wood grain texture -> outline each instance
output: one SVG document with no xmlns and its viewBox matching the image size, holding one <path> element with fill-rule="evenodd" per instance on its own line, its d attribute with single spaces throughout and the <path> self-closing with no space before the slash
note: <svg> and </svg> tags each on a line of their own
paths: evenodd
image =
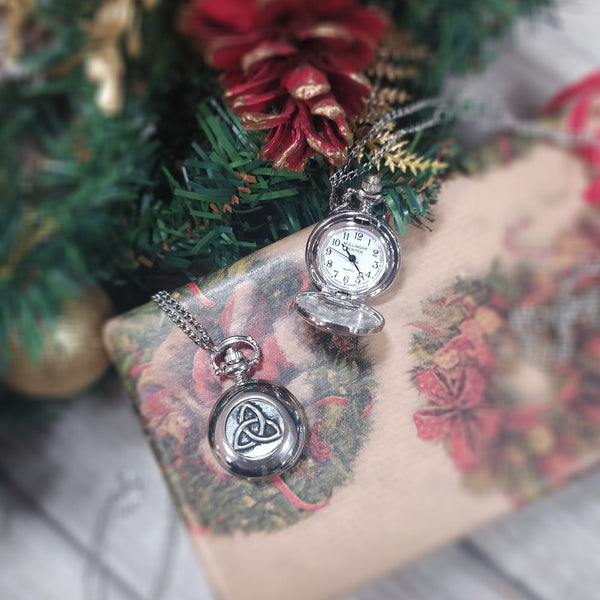
<svg viewBox="0 0 600 600">
<path fill-rule="evenodd" d="M 98 550 L 95 531 L 111 497 L 119 487 L 119 478 L 132 473 L 143 484 L 132 509 L 115 518 L 108 534 L 104 556 L 111 578 L 116 578 L 137 598 L 148 598 L 166 554 L 165 546 L 173 507 L 162 478 L 127 398 L 115 380 L 107 397 L 82 397 L 58 421 L 37 426 L 23 422 L 0 432 L 0 469 L 4 474 L 4 483 L 8 490 L 18 490 L 31 507 L 28 513 L 14 512 L 10 518 L 3 513 L 3 519 L 29 534 L 5 539 L 2 532 L 2 548 L 10 543 L 12 556 L 20 556 L 23 564 L 27 564 L 28 546 L 54 522 L 54 534 L 85 557 Z M 178 535 L 172 550 L 174 566 L 168 597 L 190 600 L 208 596 L 206 585 L 179 524 Z M 55 590 L 65 589 L 62 598 L 84 598 L 81 594 L 74 595 L 67 584 L 83 577 L 83 566 L 73 563 L 70 577 L 55 577 L 49 569 L 47 585 L 48 595 L 31 595 L 32 599 L 46 600 L 54 597 Z M 0 583 L 3 579 L 5 562 L 1 560 Z M 45 544 L 40 541 L 41 552 Z"/>
<path fill-rule="evenodd" d="M 44 513 L 42 508 L 27 493 L 22 491 L 2 473 L 3 486 L 0 490 L 0 512 L 2 520 L 0 524 L 0 562 L 1 566 L 0 583 L 0 597 L 7 600 L 58 600 L 84 598 L 85 581 L 83 577 L 84 569 L 89 556 L 89 549 L 79 543 L 65 530 L 61 521 L 57 522 Z M 113 578 L 112 592 L 114 600 L 138 600 L 139 596 L 118 578 Z M 66 515 L 61 515 L 63 522 Z"/>
<path fill-rule="evenodd" d="M 552 600 L 571 598 L 579 600 L 595 600 L 599 597 L 600 581 L 600 472 L 595 472 L 569 486 L 560 492 L 524 509 L 520 512 L 471 536 L 470 541 L 477 550 L 506 575 L 526 583 L 527 587 L 536 597 Z"/>
<path fill-rule="evenodd" d="M 376 582 L 354 594 L 348 596 L 346 600 L 429 600 L 433 599 L 462 600 L 471 598 L 479 600 L 530 600 L 530 597 L 522 592 L 521 586 L 478 559 L 464 549 L 463 544 L 455 544 L 438 551 L 406 567 L 395 574 Z"/>
</svg>

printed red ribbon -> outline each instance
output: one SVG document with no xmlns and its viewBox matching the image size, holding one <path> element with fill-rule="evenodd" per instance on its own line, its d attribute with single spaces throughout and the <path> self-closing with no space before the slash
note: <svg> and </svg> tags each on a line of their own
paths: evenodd
<svg viewBox="0 0 600 600">
<path fill-rule="evenodd" d="M 551 99 L 543 109 L 542 114 L 547 114 L 568 105 L 567 119 L 566 123 L 568 131 L 574 134 L 579 134 L 587 132 L 595 98 L 600 94 L 600 69 L 597 69 L 587 76 L 562 90 Z M 583 144 L 577 148 L 577 152 L 588 164 L 592 170 L 592 181 L 583 193 L 584 199 L 591 205 L 600 206 L 600 127 L 592 132 L 596 140 L 596 143 Z"/>
</svg>

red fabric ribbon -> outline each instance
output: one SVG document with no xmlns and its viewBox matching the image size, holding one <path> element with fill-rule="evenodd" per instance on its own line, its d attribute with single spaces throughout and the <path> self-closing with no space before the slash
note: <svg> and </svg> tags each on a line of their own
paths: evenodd
<svg viewBox="0 0 600 600">
<path fill-rule="evenodd" d="M 600 94 L 600 69 L 597 69 L 587 76 L 562 90 L 551 99 L 542 110 L 542 114 L 547 114 L 564 107 L 568 107 L 566 124 L 568 131 L 574 134 L 580 134 L 589 131 L 589 123 L 595 98 Z M 588 163 L 592 171 L 592 181 L 584 191 L 583 196 L 588 203 L 595 206 L 600 206 L 600 128 L 591 131 L 596 140 L 596 144 L 590 143 L 580 145 L 577 149 L 577 153 Z"/>
</svg>

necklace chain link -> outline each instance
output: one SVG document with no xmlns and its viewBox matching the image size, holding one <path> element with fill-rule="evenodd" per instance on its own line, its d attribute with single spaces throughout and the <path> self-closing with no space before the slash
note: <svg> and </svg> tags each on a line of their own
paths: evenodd
<svg viewBox="0 0 600 600">
<path fill-rule="evenodd" d="M 366 173 L 390 148 L 404 136 L 431 128 L 445 121 L 457 118 L 463 118 L 514 132 L 537 139 L 546 139 L 563 146 L 589 146 L 598 147 L 600 143 L 591 133 L 562 132 L 529 120 L 519 119 L 491 105 L 481 103 L 475 104 L 465 99 L 453 102 L 434 97 L 421 100 L 400 107 L 390 112 L 374 123 L 363 138 L 350 149 L 347 163 L 330 176 L 331 191 L 330 206 L 337 207 L 341 201 L 338 196 L 339 187 Z M 351 162 L 386 126 L 396 120 L 428 109 L 435 109 L 431 117 L 415 124 L 398 129 L 374 155 L 370 157 L 369 162 L 350 169 Z"/>
<path fill-rule="evenodd" d="M 566 133 L 529 121 L 516 118 L 504 112 L 495 113 L 487 107 L 470 105 L 465 102 L 461 105 L 438 98 L 427 98 L 400 107 L 390 112 L 373 124 L 365 136 L 349 152 L 348 161 L 344 166 L 333 173 L 330 178 L 331 190 L 330 205 L 332 209 L 340 206 L 345 200 L 338 197 L 338 188 L 366 172 L 388 151 L 390 147 L 404 136 L 434 127 L 445 120 L 462 117 L 471 119 L 482 123 L 501 127 L 527 136 L 549 140 L 560 145 L 571 146 L 598 146 L 599 142 L 593 135 L 586 133 Z M 212 353 L 216 351 L 217 347 L 205 328 L 198 322 L 196 318 L 166 291 L 160 291 L 151 296 L 154 301 L 180 330 L 184 332 L 195 344 Z M 417 113 L 427 109 L 435 109 L 431 117 L 415 124 L 398 129 L 370 159 L 369 163 L 350 169 L 350 163 L 368 143 L 389 124 L 398 119 Z"/>
<path fill-rule="evenodd" d="M 364 165 L 349 171 L 349 166 L 351 162 L 365 146 L 389 124 L 398 119 L 421 111 L 430 108 L 436 109 L 432 117 L 419 123 L 399 129 L 371 159 L 371 163 L 376 163 L 391 146 L 403 136 L 433 127 L 443 121 L 447 106 L 440 98 L 428 98 L 398 108 L 388 113 L 382 118 L 372 125 L 368 132 L 358 143 L 354 145 L 349 153 L 347 163 L 330 177 L 332 196 L 336 193 L 338 187 L 364 173 L 370 168 L 371 164 Z"/>
<path fill-rule="evenodd" d="M 198 322 L 196 318 L 166 291 L 160 291 L 152 296 L 152 300 L 159 306 L 177 327 L 181 330 L 197 345 L 210 352 L 214 352 L 217 348 L 212 339 L 205 328 Z"/>
</svg>

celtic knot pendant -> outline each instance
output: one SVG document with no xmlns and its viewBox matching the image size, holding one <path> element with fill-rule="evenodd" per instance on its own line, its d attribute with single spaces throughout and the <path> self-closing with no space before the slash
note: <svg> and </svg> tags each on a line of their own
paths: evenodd
<svg viewBox="0 0 600 600">
<path fill-rule="evenodd" d="M 285 388 L 270 382 L 259 380 L 251 382 L 247 380 L 252 369 L 258 365 L 260 360 L 260 348 L 251 336 L 236 335 L 228 337 L 215 344 L 206 330 L 191 313 L 165 290 L 152 295 L 153 300 L 166 314 L 195 344 L 210 352 L 210 362 L 217 376 L 225 375 L 234 379 L 236 383 L 219 398 L 211 413 L 208 429 L 209 444 L 219 463 L 233 475 L 249 478 L 264 478 L 276 476 L 294 466 L 304 448 L 307 428 L 304 412 L 298 400 Z M 247 358 L 241 348 L 252 351 L 252 356 Z"/>
<path fill-rule="evenodd" d="M 277 422 L 267 418 L 258 404 L 254 404 L 250 402 L 243 403 L 238 412 L 238 425 L 235 431 L 233 448 L 237 451 L 252 449 L 258 446 L 279 441 L 282 436 L 282 432 Z"/>
<path fill-rule="evenodd" d="M 303 448 L 306 435 L 306 425 L 303 411 L 298 401 L 287 389 L 267 381 L 257 380 L 237 384 L 227 390 L 219 399 L 210 416 L 208 437 L 210 446 L 219 463 L 228 471 L 238 476 L 253 478 L 273 477 L 280 474 L 295 464 Z"/>
<path fill-rule="evenodd" d="M 208 435 L 209 443 L 216 458 L 226 470 L 235 475 L 250 478 L 263 478 L 277 476 L 294 465 L 303 449 L 306 436 L 306 425 L 304 413 L 298 400 L 284 387 L 263 380 L 247 381 L 248 370 L 258 363 L 259 351 L 257 344 L 250 336 L 231 336 L 215 346 L 211 353 L 211 364 L 217 374 L 225 374 L 236 379 L 236 385 L 228 389 L 219 399 L 211 412 Z M 247 359 L 241 351 L 239 346 L 249 346 L 254 352 L 253 358 Z"/>
</svg>

